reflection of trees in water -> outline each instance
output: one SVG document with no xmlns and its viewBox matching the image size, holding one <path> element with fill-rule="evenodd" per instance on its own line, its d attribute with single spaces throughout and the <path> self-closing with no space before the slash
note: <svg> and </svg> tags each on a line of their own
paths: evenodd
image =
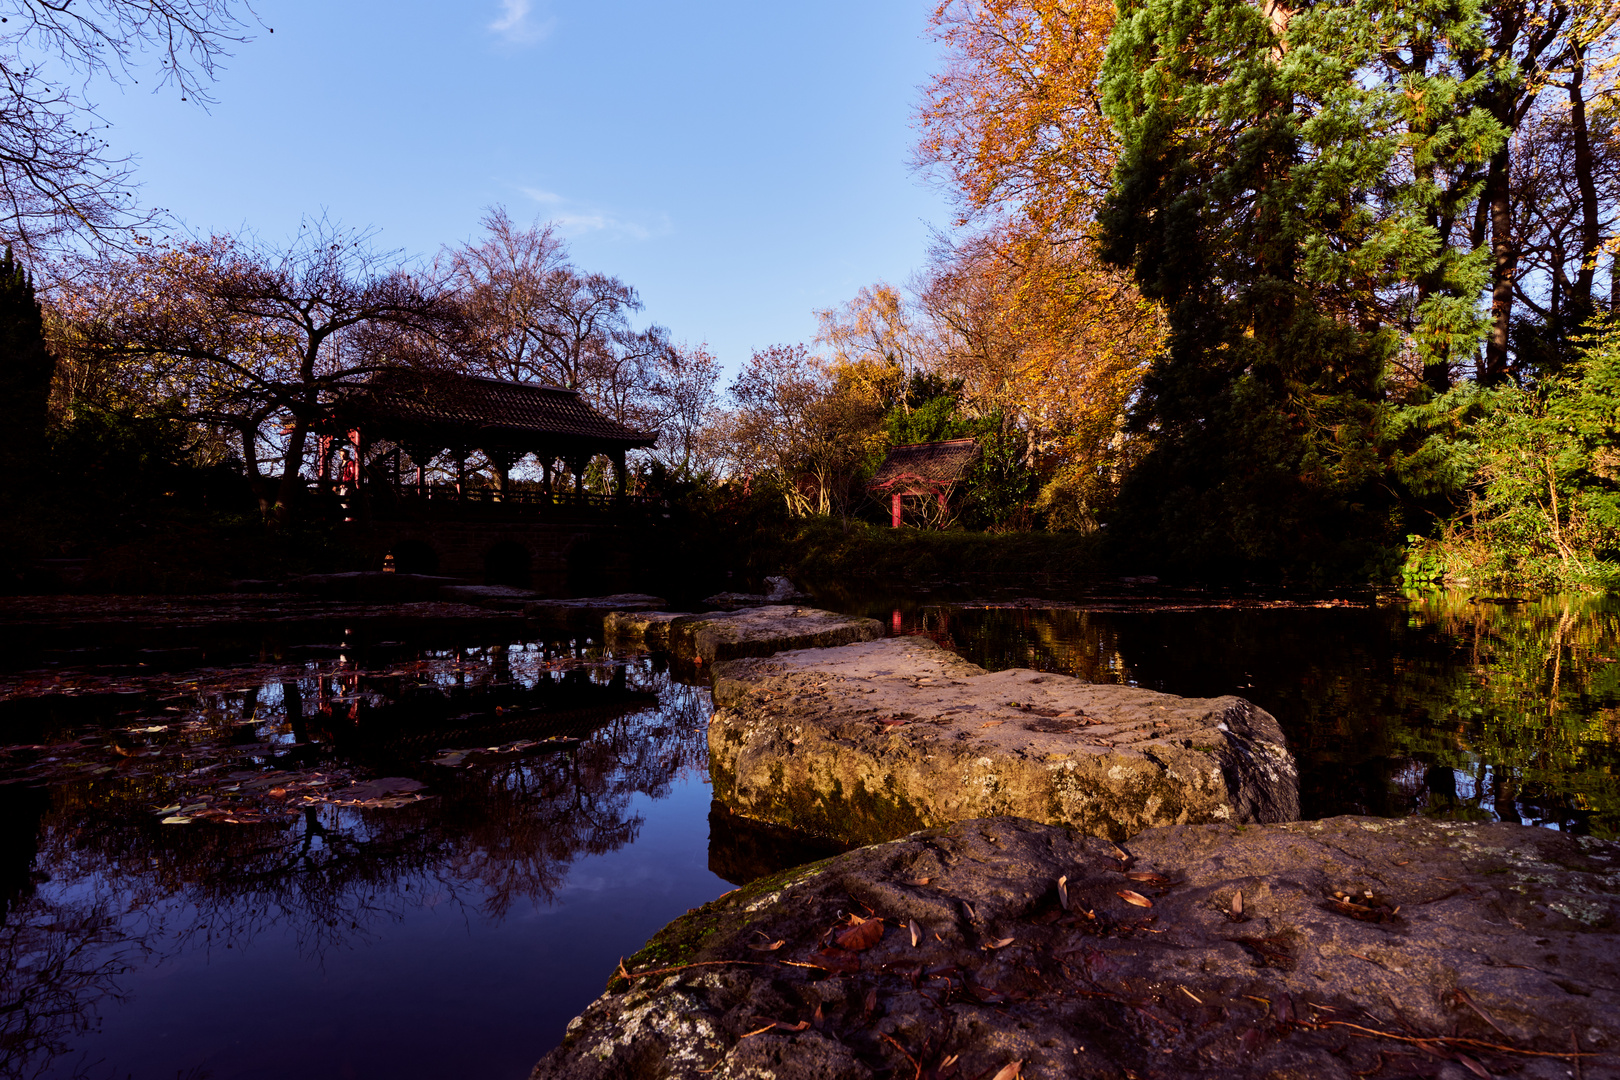
<svg viewBox="0 0 1620 1080">
<path fill-rule="evenodd" d="M 1531 821 L 1613 836 L 1620 832 L 1620 608 L 1614 600 L 1553 597 L 1523 604 L 1478 603 L 1464 595 L 1438 594 L 1401 607 L 1351 610 L 1218 610 L 1136 613 L 989 609 L 925 608 L 910 620 L 917 629 L 990 669 L 1024 666 L 1069 673 L 1092 681 L 1133 684 L 1191 697 L 1238 693 L 1276 714 L 1302 764 L 1302 805 L 1307 817 L 1353 812 L 1392 816 L 1415 812 Z"/>
<path fill-rule="evenodd" d="M 576 857 L 610 852 L 634 840 L 644 820 L 632 807 L 636 797 L 663 798 L 680 775 L 706 768 L 707 691 L 674 685 L 665 673 L 642 666 L 603 681 L 660 694 L 658 707 L 610 715 L 569 747 L 465 769 L 414 768 L 438 797 L 397 809 L 371 810 L 325 805 L 304 807 L 293 821 L 239 826 L 162 826 L 150 811 L 169 789 L 161 773 L 116 785 L 77 781 L 27 793 L 42 803 L 28 861 L 50 878 L 31 885 L 23 878 L 0 908 L 0 1077 L 42 1073 L 67 1049 L 100 1003 L 119 995 L 118 975 L 140 960 L 202 949 L 244 948 L 273 927 L 293 934 L 305 957 L 359 939 L 416 908 L 451 903 L 476 916 L 500 919 L 525 900 L 539 905 L 552 901 Z M 296 724 L 300 742 L 332 715 L 328 703 L 355 689 L 324 677 L 286 682 L 251 699 L 265 721 L 259 734 Z M 370 763 L 375 773 L 399 768 L 398 759 Z M 176 757 L 171 770 L 194 765 Z"/>
<path fill-rule="evenodd" d="M 8 1078 L 43 1076 L 55 1059 L 70 1050 L 73 1038 L 87 1030 L 94 1006 L 120 997 L 118 977 L 145 954 L 142 943 L 126 934 L 117 913 L 106 899 L 71 902 L 40 898 L 13 912 L 0 930 L 0 1073 Z"/>
</svg>

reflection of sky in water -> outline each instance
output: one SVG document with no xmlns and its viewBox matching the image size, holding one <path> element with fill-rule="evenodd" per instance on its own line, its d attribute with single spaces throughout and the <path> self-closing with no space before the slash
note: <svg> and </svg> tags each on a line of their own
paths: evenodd
<svg viewBox="0 0 1620 1080">
<path fill-rule="evenodd" d="M 673 917 L 731 887 L 708 870 L 707 691 L 677 683 L 645 659 L 614 665 L 589 652 L 517 647 L 319 660 L 167 674 L 103 669 L 59 672 L 105 708 L 49 715 L 0 764 L 0 801 L 12 863 L 0 885 L 7 908 L 0 930 L 0 1076 L 522 1076 L 601 987 L 612 967 Z M 267 815 L 261 824 L 160 824 L 165 802 L 236 799 L 251 770 L 282 778 L 339 777 L 306 805 L 294 784 L 255 796 Z M 386 809 L 331 803 L 352 782 L 385 775 L 419 777 L 431 797 Z M 462 768 L 432 766 L 434 754 L 453 747 L 480 752 Z M 448 703 L 415 727 L 396 701 Z M 27 673 L 8 677 L 14 702 L 30 696 Z"/>
</svg>

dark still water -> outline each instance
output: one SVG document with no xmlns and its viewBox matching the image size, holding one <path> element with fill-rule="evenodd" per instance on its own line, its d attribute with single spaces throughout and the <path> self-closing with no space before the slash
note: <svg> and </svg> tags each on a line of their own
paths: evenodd
<svg viewBox="0 0 1620 1080">
<path fill-rule="evenodd" d="M 672 918 L 732 887 L 710 868 L 705 732 L 710 706 L 707 690 L 678 684 L 644 658 L 627 663 L 522 646 L 419 652 L 398 645 L 353 656 L 152 674 L 115 666 L 10 675 L 0 713 L 10 746 L 0 752 L 0 1075 L 120 1077 L 522 1077 L 625 956 Z"/>
<path fill-rule="evenodd" d="M 1551 597 L 1515 602 L 1479 602 L 1465 594 L 1431 594 L 1377 606 L 1276 607 L 1195 605 L 1186 599 L 1158 609 L 1109 603 L 1061 609 L 866 604 L 863 610 L 906 632 L 926 634 L 986 668 L 1029 667 L 1189 696 L 1241 695 L 1276 715 L 1300 764 L 1303 815 L 1312 818 L 1346 813 L 1507 820 L 1620 839 L 1620 601 L 1608 598 Z"/>
<path fill-rule="evenodd" d="M 258 653 L 215 654 L 204 643 L 128 655 L 31 652 L 0 675 L 0 1077 L 272 1078 L 522 1077 L 601 988 L 616 963 L 672 918 L 758 874 L 823 852 L 712 814 L 706 771 L 707 690 L 681 682 L 656 657 L 612 657 L 586 645 L 482 640 L 448 648 L 409 642 L 277 644 Z M 986 667 L 1030 666 L 1191 695 L 1244 694 L 1278 715 L 1300 760 L 1307 812 L 1502 817 L 1609 836 L 1620 834 L 1620 607 L 1606 600 L 1476 605 L 1456 596 L 1376 608 L 951 607 L 872 599 L 837 605 L 880 616 L 898 632 L 926 633 Z"/>
</svg>

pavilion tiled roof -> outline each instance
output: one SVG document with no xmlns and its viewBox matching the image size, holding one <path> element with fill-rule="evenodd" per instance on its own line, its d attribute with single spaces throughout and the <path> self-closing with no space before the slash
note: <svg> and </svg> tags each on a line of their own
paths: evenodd
<svg viewBox="0 0 1620 1080">
<path fill-rule="evenodd" d="M 917 489 L 934 491 L 948 487 L 961 481 L 981 454 L 975 438 L 894 446 L 869 483 L 871 488 L 889 491 Z"/>
<path fill-rule="evenodd" d="M 655 435 L 632 430 L 595 410 L 577 391 L 542 384 L 520 383 L 457 374 L 383 371 L 351 397 L 345 412 L 363 419 L 382 435 L 394 430 L 400 438 L 432 439 L 476 445 L 483 441 L 514 447 L 571 444 L 600 449 L 623 449 L 654 446 Z"/>
</svg>

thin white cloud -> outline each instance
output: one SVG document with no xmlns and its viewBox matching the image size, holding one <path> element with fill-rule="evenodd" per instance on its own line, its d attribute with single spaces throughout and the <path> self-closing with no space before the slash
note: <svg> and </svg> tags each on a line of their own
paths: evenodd
<svg viewBox="0 0 1620 1080">
<path fill-rule="evenodd" d="M 651 227 L 598 208 L 581 205 L 562 195 L 535 187 L 519 186 L 518 190 L 525 196 L 547 208 L 548 220 L 566 235 L 578 236 L 593 233 L 605 233 L 623 239 L 643 241 L 671 232 L 671 223 L 665 218 L 657 227 Z"/>
<path fill-rule="evenodd" d="M 498 35 L 508 43 L 519 45 L 536 43 L 549 35 L 555 24 L 555 19 L 542 19 L 535 16 L 533 0 L 500 0 L 501 14 L 496 20 L 488 24 L 488 29 Z"/>
</svg>

